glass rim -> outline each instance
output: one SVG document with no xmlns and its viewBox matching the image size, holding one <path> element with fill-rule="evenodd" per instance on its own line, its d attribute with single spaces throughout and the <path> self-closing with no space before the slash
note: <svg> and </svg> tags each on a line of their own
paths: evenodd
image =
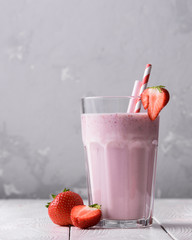
<svg viewBox="0 0 192 240">
<path fill-rule="evenodd" d="M 142 97 L 138 96 L 90 96 L 88 97 L 82 97 L 81 100 L 84 100 L 89 99 L 87 100 L 91 99 L 89 100 L 94 99 L 110 99 L 114 98 L 119 99 L 117 98 L 121 99 L 125 98 L 123 99 L 138 99 L 139 97 L 139 99 Z"/>
</svg>

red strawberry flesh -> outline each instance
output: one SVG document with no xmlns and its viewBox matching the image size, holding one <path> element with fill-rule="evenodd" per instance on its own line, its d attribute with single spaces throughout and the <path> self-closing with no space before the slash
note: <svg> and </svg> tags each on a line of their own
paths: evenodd
<svg viewBox="0 0 192 240">
<path fill-rule="evenodd" d="M 151 120 L 155 120 L 159 114 L 161 110 L 165 107 L 169 100 L 170 96 L 169 97 L 169 92 L 164 88 L 161 86 L 156 86 L 158 87 L 147 88 L 141 95 L 141 99 L 144 109 L 147 109 L 148 107 L 148 113 L 149 117 Z"/>
<path fill-rule="evenodd" d="M 83 205 L 84 206 L 76 206 L 72 209 L 71 214 L 71 219 L 74 226 L 84 229 L 95 225 L 100 221 L 101 217 L 101 210 L 96 208 Z"/>
</svg>

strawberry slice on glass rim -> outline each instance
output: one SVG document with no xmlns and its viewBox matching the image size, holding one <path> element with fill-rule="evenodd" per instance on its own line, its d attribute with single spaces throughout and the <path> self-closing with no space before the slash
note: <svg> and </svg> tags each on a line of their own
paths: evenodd
<svg viewBox="0 0 192 240">
<path fill-rule="evenodd" d="M 149 117 L 152 121 L 156 119 L 162 109 L 166 106 L 169 101 L 170 97 L 170 95 L 167 89 L 165 89 L 165 86 L 159 85 L 161 86 L 150 87 L 144 90 L 142 94 L 141 95 L 141 99 L 143 106 L 145 110 L 148 109 L 148 113 Z"/>
</svg>

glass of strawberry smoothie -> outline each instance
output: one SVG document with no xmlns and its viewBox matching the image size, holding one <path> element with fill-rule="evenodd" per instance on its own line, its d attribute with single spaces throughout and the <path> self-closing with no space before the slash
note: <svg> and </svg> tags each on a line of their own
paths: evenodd
<svg viewBox="0 0 192 240">
<path fill-rule="evenodd" d="M 88 97 L 82 99 L 82 113 L 81 117 L 82 131 L 82 137 L 85 151 L 87 175 L 88 195 L 89 204 L 97 203 L 101 205 L 102 217 L 99 227 L 114 228 L 130 228 L 142 226 L 150 226 L 152 223 L 155 183 L 159 124 L 159 117 L 152 122 L 149 118 L 147 112 L 143 111 L 139 113 L 126 113 L 129 102 L 132 97 Z"/>
</svg>

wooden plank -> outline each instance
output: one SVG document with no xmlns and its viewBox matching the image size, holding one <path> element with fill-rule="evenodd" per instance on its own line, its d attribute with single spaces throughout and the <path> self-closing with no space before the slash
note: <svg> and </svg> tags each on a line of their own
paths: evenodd
<svg viewBox="0 0 192 240">
<path fill-rule="evenodd" d="M 190 199 L 162 199 L 156 200 L 155 207 L 154 215 L 157 220 L 164 228 L 173 239 L 178 240 L 192 240 L 192 200 Z"/>
<path fill-rule="evenodd" d="M 47 210 L 44 206 L 47 201 L 45 200 L 0 200 L 0 240 L 39 240 L 43 239 L 50 240 L 48 239 L 55 240 L 60 240 L 69 239 L 69 227 L 61 227 L 56 225 L 52 223 L 48 216 Z"/>
<path fill-rule="evenodd" d="M 172 200 L 174 199 L 164 200 L 155 200 L 155 208 L 154 215 L 158 222 L 162 225 L 166 232 L 156 223 L 152 227 L 143 229 L 91 229 L 83 230 L 73 227 L 72 226 L 70 235 L 72 240 L 110 239 L 114 240 L 117 239 L 131 239 L 135 240 L 139 239 L 168 240 L 172 239 L 179 240 L 192 240 L 192 200 Z M 11 240 L 34 239 L 32 240 L 51 239 L 56 240 L 69 239 L 69 227 L 61 227 L 52 223 L 47 214 L 47 210 L 44 206 L 47 201 L 45 200 L 0 200 L 0 240 Z"/>
<path fill-rule="evenodd" d="M 84 230 L 79 229 L 75 227 L 71 227 L 71 231 L 70 238 L 72 240 L 117 240 L 121 239 L 122 240 L 126 239 L 137 240 L 172 240 L 170 236 L 156 223 L 154 223 L 152 227 L 147 228 L 129 229 L 97 229 L 92 228 Z"/>
</svg>

